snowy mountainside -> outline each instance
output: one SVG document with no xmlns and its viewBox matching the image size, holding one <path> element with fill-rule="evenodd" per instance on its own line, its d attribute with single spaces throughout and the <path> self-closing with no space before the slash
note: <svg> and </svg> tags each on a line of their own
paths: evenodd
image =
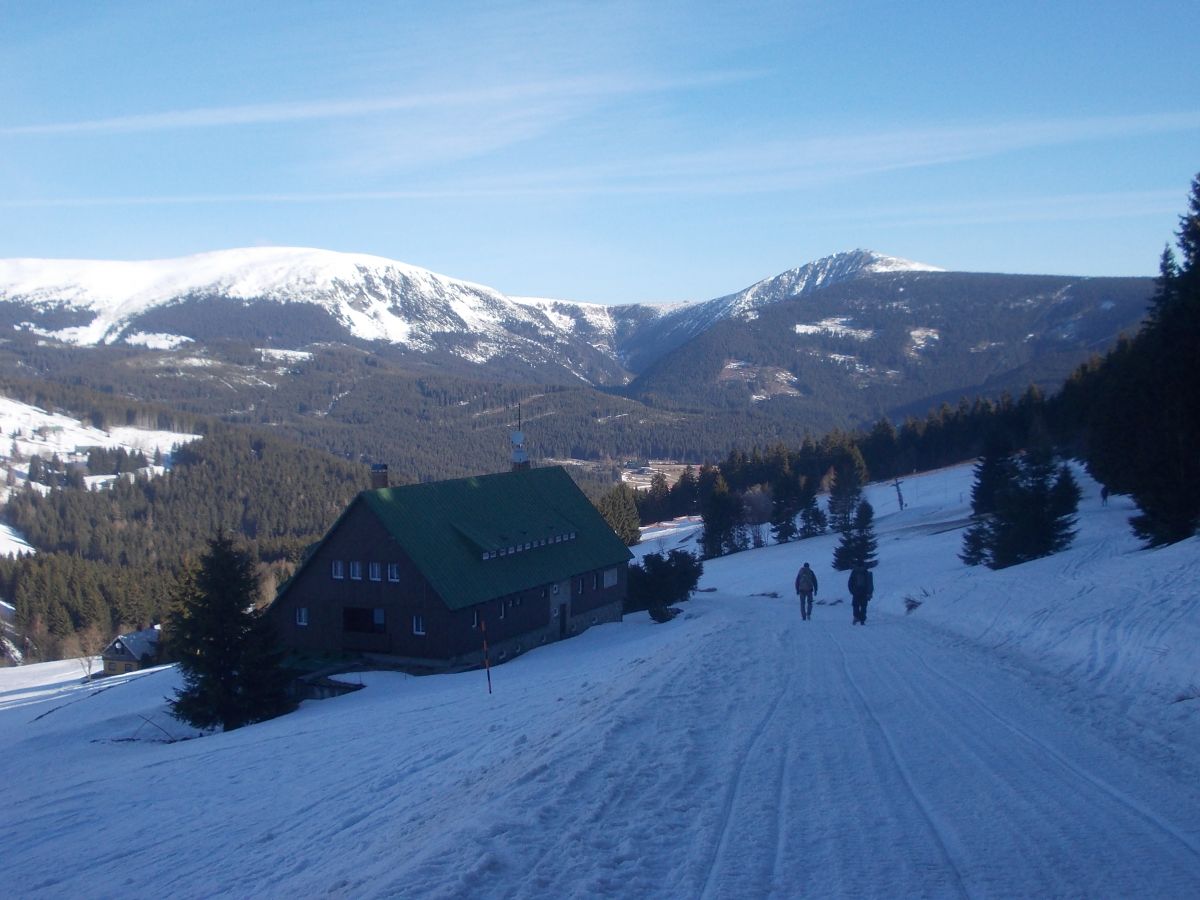
<svg viewBox="0 0 1200 900">
<path fill-rule="evenodd" d="M 876 274 L 915 272 L 943 272 L 938 267 L 881 254 L 871 250 L 858 249 L 822 258 L 762 280 L 738 292 L 699 303 L 678 305 L 666 310 L 658 320 L 648 325 L 636 338 L 630 352 L 635 359 L 662 355 L 707 331 L 720 322 L 734 318 L 752 319 L 760 308 L 786 301 L 799 299 L 827 287 Z"/>
<path fill-rule="evenodd" d="M 277 318 L 295 318 L 286 307 L 309 306 L 325 316 L 329 326 L 314 325 L 295 349 L 339 331 L 349 338 L 395 345 L 420 354 L 447 350 L 469 362 L 482 363 L 501 355 L 543 363 L 548 358 L 575 372 L 576 327 L 585 322 L 593 333 L 604 324 L 588 310 L 562 317 L 536 304 L 515 302 L 492 288 L 443 276 L 415 266 L 373 256 L 303 248 L 265 247 L 212 252 L 179 259 L 132 262 L 72 260 L 0 260 L 0 300 L 28 313 L 28 319 L 14 325 L 66 343 L 87 346 L 120 342 L 161 346 L 214 336 L 212 319 L 232 318 L 224 337 L 240 337 L 236 322 L 240 308 L 256 307 Z M 266 336 L 285 329 L 268 325 L 262 328 Z M 198 315 L 209 320 L 198 330 L 193 321 Z"/>
<path fill-rule="evenodd" d="M 306 304 L 317 308 L 349 336 L 363 341 L 388 343 L 423 353 L 446 350 L 478 364 L 502 355 L 552 357 L 568 367 L 580 344 L 612 362 L 604 374 L 611 375 L 630 342 L 643 348 L 665 335 L 673 346 L 725 318 L 859 276 L 882 271 L 935 271 L 932 267 L 862 250 L 839 254 L 793 269 L 729 296 L 701 303 L 661 307 L 635 303 L 612 307 L 553 299 L 508 297 L 492 288 L 440 275 L 418 267 L 375 256 L 304 248 L 256 247 L 205 253 L 178 259 L 139 261 L 0 259 L 0 302 L 13 306 L 13 325 L 65 343 L 86 346 L 117 343 L 168 348 L 211 335 L 188 327 L 185 309 L 200 302 L 219 300 L 241 306 Z"/>
<path fill-rule="evenodd" d="M 74 660 L 0 670 L 0 762 L 10 811 L 0 822 L 8 878 L 29 898 L 85 893 L 97 884 L 121 884 L 123 894 L 195 897 L 293 894 L 379 897 L 1114 896 L 1191 897 L 1200 878 L 1200 740 L 1195 642 L 1200 639 L 1200 542 L 1143 552 L 1128 533 L 1129 505 L 1116 497 L 1105 508 L 1085 478 L 1077 544 L 1063 554 L 1003 572 L 964 567 L 954 556 L 969 503 L 969 466 L 903 480 L 907 509 L 898 510 L 892 485 L 869 486 L 880 538 L 880 560 L 867 628 L 851 628 L 844 577 L 829 569 L 833 535 L 707 561 L 700 591 L 673 622 L 655 626 L 643 612 L 524 655 L 492 670 L 493 694 L 480 672 L 412 678 L 381 671 L 343 676 L 365 689 L 260 725 L 205 737 L 167 717 L 163 699 L 180 683 L 173 668 L 159 668 L 84 684 Z M 822 580 L 813 621 L 801 623 L 791 591 L 795 569 L 808 559 Z M 127 796 L 136 784 L 146 814 L 109 817 L 96 829 L 96 797 Z M 642 552 L 690 544 L 687 522 L 648 530 Z"/>
<path fill-rule="evenodd" d="M 512 381 L 626 388 L 627 396 L 664 408 L 728 411 L 754 409 L 820 430 L 924 412 L 947 398 L 1021 392 L 1031 383 L 1056 388 L 1081 361 L 1138 327 L 1154 285 L 1150 278 L 1103 279 L 948 272 L 867 250 L 836 254 L 764 279 L 736 293 L 703 302 L 663 306 L 639 303 L 607 306 L 548 298 L 511 297 L 491 288 L 375 256 L 296 248 L 247 248 L 151 262 L 0 260 L 0 337 L 7 333 L 19 361 L 51 379 L 76 362 L 90 372 L 111 364 L 136 396 L 173 403 L 178 391 L 149 376 L 154 368 L 195 360 L 244 364 L 247 348 L 308 352 L 326 345 L 374 355 L 379 364 L 409 373 L 429 370 Z M 302 394 L 311 393 L 320 376 L 298 369 L 281 375 Z M 212 377 L 189 362 L 183 379 Z M 144 347 L 143 364 L 129 361 Z"/>
<path fill-rule="evenodd" d="M 825 287 L 873 274 L 909 272 L 940 272 L 945 270 L 934 266 L 880 254 L 870 250 L 859 249 L 829 256 L 765 279 L 735 293 L 694 306 L 678 309 L 666 317 L 691 334 L 704 330 L 717 320 L 750 314 L 759 307 L 801 297 Z"/>
</svg>

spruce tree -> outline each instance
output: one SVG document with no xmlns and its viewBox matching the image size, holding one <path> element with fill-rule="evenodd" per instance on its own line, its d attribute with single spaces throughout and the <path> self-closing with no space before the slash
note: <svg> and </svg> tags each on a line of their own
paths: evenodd
<svg viewBox="0 0 1200 900">
<path fill-rule="evenodd" d="M 960 558 L 969 565 L 985 564 L 994 570 L 1054 554 L 1068 547 L 1074 538 L 1077 506 L 1081 494 L 1069 467 L 1055 463 L 1052 453 L 1045 448 L 1030 450 L 1023 457 L 1010 457 L 1004 483 L 995 487 L 993 511 L 977 520 L 965 533 Z"/>
<path fill-rule="evenodd" d="M 817 503 L 815 488 L 806 485 L 800 500 L 800 519 L 799 538 L 804 539 L 824 534 L 828 527 L 828 521 L 824 512 Z"/>
<path fill-rule="evenodd" d="M 1009 483 L 1012 474 L 1011 447 L 1007 439 L 999 435 L 993 435 L 987 441 L 983 454 L 974 468 L 975 481 L 971 493 L 972 515 L 978 518 L 993 513 L 996 507 L 996 493 Z"/>
<path fill-rule="evenodd" d="M 640 520 L 632 488 L 622 483 L 615 486 L 600 498 L 596 505 L 599 512 L 613 530 L 627 546 L 636 545 L 640 540 Z"/>
<path fill-rule="evenodd" d="M 876 564 L 877 539 L 873 527 L 873 508 L 869 502 L 864 499 L 856 507 L 850 527 L 842 533 L 839 545 L 834 551 L 833 568 L 838 571 L 846 571 L 860 565 L 872 569 Z"/>
<path fill-rule="evenodd" d="M 1141 512 L 1129 521 L 1135 533 L 1151 546 L 1175 542 L 1194 535 L 1200 525 L 1200 396 L 1200 366 L 1196 366 L 1196 348 L 1200 346 L 1200 179 L 1198 175 L 1192 183 L 1187 212 L 1181 218 L 1177 235 L 1180 257 L 1177 264 L 1169 246 L 1162 256 L 1156 290 L 1144 327 L 1133 339 L 1120 343 L 1102 362 L 1081 370 L 1071 384 L 1073 401 L 1086 406 L 1086 456 L 1089 472 L 1114 493 L 1131 495 Z"/>
<path fill-rule="evenodd" d="M 773 483 L 771 521 L 771 533 L 777 543 L 785 543 L 794 539 L 798 532 L 796 519 L 801 509 L 802 490 L 800 480 L 790 472 L 785 472 Z"/>
<path fill-rule="evenodd" d="M 866 467 L 861 454 L 855 446 L 851 446 L 834 465 L 834 480 L 830 490 L 828 502 L 830 526 L 836 531 L 845 532 L 851 528 L 853 516 L 862 496 L 862 488 L 867 478 Z"/>
<path fill-rule="evenodd" d="M 176 590 L 177 607 L 171 619 L 170 632 L 173 652 L 178 658 L 185 686 L 171 703 L 175 716 L 199 728 L 219 727 L 227 731 L 281 714 L 291 707 L 286 691 L 287 677 L 279 666 L 280 658 L 272 646 L 269 621 L 253 608 L 259 589 L 252 559 L 223 533 L 212 539 L 196 570 L 184 573 Z"/>
<path fill-rule="evenodd" d="M 717 473 L 711 489 L 701 501 L 701 512 L 703 520 L 703 530 L 701 542 L 704 559 L 713 558 L 735 550 L 737 546 L 736 532 L 741 525 L 741 501 L 730 489 L 723 476 Z"/>
</svg>

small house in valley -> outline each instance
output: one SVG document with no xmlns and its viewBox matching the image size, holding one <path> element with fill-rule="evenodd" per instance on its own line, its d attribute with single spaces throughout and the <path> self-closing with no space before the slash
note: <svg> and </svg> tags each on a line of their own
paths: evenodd
<svg viewBox="0 0 1200 900">
<path fill-rule="evenodd" d="M 158 626 L 116 636 L 101 653 L 105 675 L 123 674 L 157 664 L 160 657 L 160 630 Z"/>
<path fill-rule="evenodd" d="M 404 665 L 439 669 L 468 667 L 481 663 L 485 635 L 493 662 L 581 632 L 593 625 L 621 620 L 631 553 L 561 467 L 516 467 L 512 472 L 364 491 L 353 501 L 274 600 L 269 612 L 284 645 L 302 651 L 358 653 Z"/>
</svg>

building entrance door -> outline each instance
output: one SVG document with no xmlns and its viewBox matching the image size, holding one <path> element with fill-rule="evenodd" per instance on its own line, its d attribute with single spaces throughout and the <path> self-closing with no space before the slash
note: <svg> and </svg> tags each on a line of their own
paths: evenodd
<svg viewBox="0 0 1200 900">
<path fill-rule="evenodd" d="M 564 603 L 559 605 L 559 611 L 560 639 L 567 637 L 567 604 Z"/>
</svg>

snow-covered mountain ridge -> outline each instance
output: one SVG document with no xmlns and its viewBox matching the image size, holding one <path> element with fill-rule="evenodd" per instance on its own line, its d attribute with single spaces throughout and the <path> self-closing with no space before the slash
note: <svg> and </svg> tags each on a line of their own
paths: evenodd
<svg viewBox="0 0 1200 900">
<path fill-rule="evenodd" d="M 19 323 L 44 336 L 77 345 L 169 343 L 170 334 L 142 329 L 138 321 L 150 313 L 205 297 L 250 303 L 309 304 L 322 309 L 354 338 L 402 345 L 418 352 L 439 349 L 448 334 L 471 338 L 471 346 L 456 345 L 455 354 L 480 362 L 530 341 L 552 349 L 580 340 L 604 355 L 616 359 L 618 334 L 636 330 L 639 323 L 660 323 L 669 331 L 695 333 L 720 319 L 861 275 L 887 271 L 929 271 L 935 268 L 862 250 L 834 255 L 760 282 L 736 294 L 703 303 L 661 307 L 640 303 L 614 307 L 552 299 L 509 297 L 495 289 L 381 257 L 305 248 L 263 247 L 210 252 L 177 259 L 142 261 L 22 259 L 0 260 L 0 301 L 71 319 L 70 323 Z"/>
</svg>

